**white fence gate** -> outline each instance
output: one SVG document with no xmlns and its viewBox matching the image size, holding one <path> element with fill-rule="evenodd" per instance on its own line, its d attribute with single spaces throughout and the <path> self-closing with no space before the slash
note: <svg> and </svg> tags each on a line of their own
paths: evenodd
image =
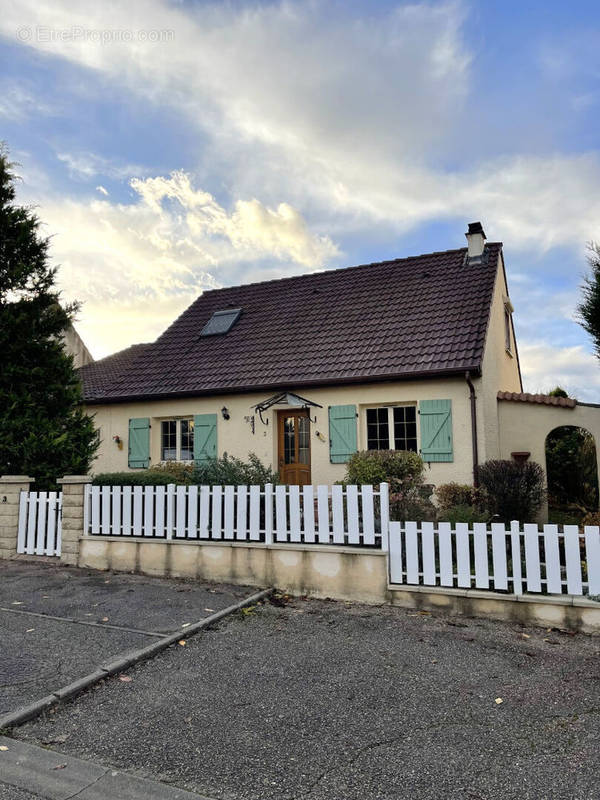
<svg viewBox="0 0 600 800">
<path fill-rule="evenodd" d="M 566 525 L 560 532 L 557 525 L 547 524 L 540 530 L 537 525 L 514 522 L 507 528 L 501 523 L 494 523 L 489 527 L 484 523 L 476 523 L 471 527 L 466 523 L 459 523 L 453 528 L 450 523 L 391 522 L 389 544 L 390 581 L 394 584 L 401 584 L 489 590 L 520 595 L 526 592 L 547 594 L 600 595 L 600 527 L 587 525 L 583 536 L 576 525 Z"/>
<path fill-rule="evenodd" d="M 185 539 L 234 540 L 272 544 L 287 543 L 326 544 L 375 547 L 386 550 L 389 515 L 388 484 L 376 486 L 293 486 L 243 486 L 86 486 L 83 529 L 89 535 L 139 536 L 163 539 Z"/>
<path fill-rule="evenodd" d="M 61 556 L 61 542 L 62 492 L 28 491 L 21 491 L 20 498 L 17 544 L 17 553 L 24 554 L 46 556 Z"/>
</svg>

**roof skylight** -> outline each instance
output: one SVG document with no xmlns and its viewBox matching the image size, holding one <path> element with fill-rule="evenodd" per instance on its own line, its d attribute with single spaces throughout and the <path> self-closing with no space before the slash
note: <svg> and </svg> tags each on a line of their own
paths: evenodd
<svg viewBox="0 0 600 800">
<path fill-rule="evenodd" d="M 242 312 L 242 308 L 215 311 L 203 328 L 200 334 L 202 336 L 222 335 L 228 332 L 239 318 Z"/>
</svg>

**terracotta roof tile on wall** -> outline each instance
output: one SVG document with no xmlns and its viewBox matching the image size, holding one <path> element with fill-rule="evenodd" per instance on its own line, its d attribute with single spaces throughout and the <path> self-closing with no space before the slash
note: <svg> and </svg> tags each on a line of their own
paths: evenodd
<svg viewBox="0 0 600 800">
<path fill-rule="evenodd" d="M 573 408 L 577 405 L 577 401 L 572 398 L 559 397 L 548 395 L 499 391 L 497 397 L 500 400 L 506 400 L 556 406 L 568 408 Z"/>
<path fill-rule="evenodd" d="M 114 402 L 126 399 L 191 395 L 419 377 L 480 370 L 491 301 L 501 244 L 487 244 L 487 259 L 476 265 L 466 262 L 466 248 L 204 292 L 153 344 L 133 347 L 81 371 L 87 403 Z M 200 331 L 215 311 L 242 307 L 241 317 L 225 335 L 200 337 Z"/>
</svg>

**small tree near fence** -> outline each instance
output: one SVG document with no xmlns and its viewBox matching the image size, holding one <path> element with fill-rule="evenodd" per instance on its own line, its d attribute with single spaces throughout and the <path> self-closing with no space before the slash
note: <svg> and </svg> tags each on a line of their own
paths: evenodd
<svg viewBox="0 0 600 800">
<path fill-rule="evenodd" d="M 490 510 L 503 522 L 517 520 L 524 523 L 533 521 L 544 501 L 546 496 L 544 471 L 540 465 L 534 462 L 519 463 L 512 460 L 491 460 L 479 466 L 478 473 L 481 486 L 485 492 Z"/>
</svg>

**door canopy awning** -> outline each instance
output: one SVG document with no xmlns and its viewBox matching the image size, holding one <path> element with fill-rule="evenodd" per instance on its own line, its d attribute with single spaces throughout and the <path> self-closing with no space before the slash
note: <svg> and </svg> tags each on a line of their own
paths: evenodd
<svg viewBox="0 0 600 800">
<path fill-rule="evenodd" d="M 271 407 L 275 405 L 288 405 L 294 407 L 308 409 L 311 407 L 323 408 L 317 403 L 290 392 L 282 392 L 271 397 L 252 407 L 257 411 L 262 423 L 268 426 L 268 421 L 263 418 L 262 414 Z"/>
</svg>

